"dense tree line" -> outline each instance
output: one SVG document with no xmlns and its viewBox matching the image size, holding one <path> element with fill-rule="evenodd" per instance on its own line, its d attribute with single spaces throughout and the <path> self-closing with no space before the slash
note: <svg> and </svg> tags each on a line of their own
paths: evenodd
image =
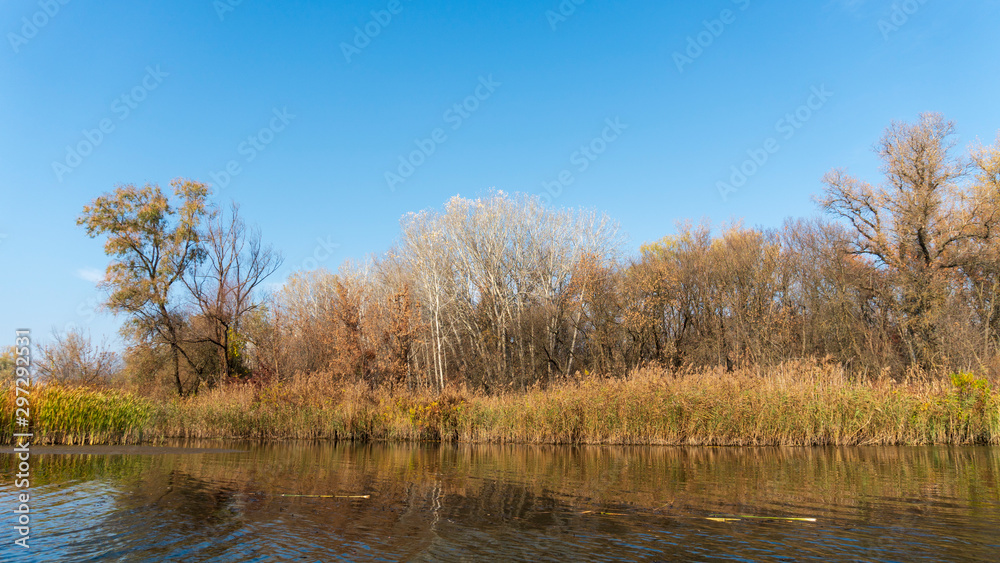
<svg viewBox="0 0 1000 563">
<path fill-rule="evenodd" d="M 133 373 L 168 374 L 179 393 L 237 378 L 282 379 L 301 372 L 323 373 L 326 377 L 400 387 L 464 385 L 487 392 L 547 385 L 565 378 L 622 376 L 638 366 L 655 363 L 669 369 L 765 367 L 802 358 L 840 363 L 857 376 L 927 374 L 961 368 L 996 374 L 1000 368 L 1000 143 L 955 155 L 952 123 L 929 113 L 913 123 L 893 123 L 876 146 L 885 180 L 874 185 L 838 169 L 828 173 L 819 203 L 828 219 L 790 220 L 777 229 L 680 223 L 675 234 L 642 246 L 638 256 L 624 257 L 617 224 L 597 211 L 547 208 L 538 198 L 494 192 L 476 199 L 453 198 L 442 209 L 405 215 L 396 247 L 364 264 L 345 264 L 336 274 L 323 270 L 296 273 L 274 294 L 262 297 L 256 289 L 280 261 L 239 218 L 235 207 L 227 216 L 206 207 L 207 187 L 191 182 L 176 182 L 176 209 L 154 188 L 124 187 L 87 207 L 81 221 L 92 235 L 108 234 L 110 309 L 130 315 L 129 335 L 135 345 L 125 359 Z"/>
</svg>

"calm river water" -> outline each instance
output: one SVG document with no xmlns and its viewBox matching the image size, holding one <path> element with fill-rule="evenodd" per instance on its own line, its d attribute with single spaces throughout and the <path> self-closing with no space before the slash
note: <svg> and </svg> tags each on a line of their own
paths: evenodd
<svg viewBox="0 0 1000 563">
<path fill-rule="evenodd" d="M 2 454 L 0 504 L 4 515 L 0 561 L 500 561 L 683 561 L 738 560 L 1000 561 L 1000 447 L 855 448 L 647 448 L 436 445 L 223 444 L 235 450 L 32 448 L 29 551 L 14 545 L 15 499 L 13 454 Z M 815 522 L 748 517 L 816 518 Z"/>
</svg>

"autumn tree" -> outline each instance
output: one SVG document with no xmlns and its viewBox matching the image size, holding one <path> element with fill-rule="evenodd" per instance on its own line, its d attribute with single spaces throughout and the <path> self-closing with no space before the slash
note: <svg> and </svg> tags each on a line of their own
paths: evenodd
<svg viewBox="0 0 1000 563">
<path fill-rule="evenodd" d="M 876 268 L 870 258 L 848 252 L 854 236 L 845 225 L 823 219 L 801 220 L 787 220 L 780 233 L 786 266 L 791 276 L 788 299 L 794 315 L 787 349 L 798 358 L 829 358 L 856 372 L 879 373 L 884 367 L 895 373 L 900 373 L 899 352 L 894 343 L 899 341 L 891 277 L 885 268 Z"/>
<path fill-rule="evenodd" d="M 5 347 L 0 349 L 0 384 L 7 385 L 12 385 L 14 381 L 16 372 L 15 367 L 16 362 L 15 347 Z"/>
<path fill-rule="evenodd" d="M 111 312 L 128 315 L 128 328 L 141 339 L 161 342 L 169 346 L 174 380 L 178 394 L 185 395 L 185 390 L 181 377 L 181 358 L 185 359 L 193 367 L 198 365 L 183 347 L 185 318 L 177 300 L 172 298 L 187 272 L 204 258 L 205 252 L 200 243 L 199 229 L 207 213 L 206 200 L 210 189 L 204 184 L 179 178 L 171 182 L 177 203 L 171 204 L 158 185 L 148 184 L 140 188 L 132 184 L 118 186 L 113 192 L 99 197 L 85 207 L 78 221 L 91 237 L 106 235 L 105 252 L 111 259 L 102 285 L 109 293 L 106 305 Z"/>
<path fill-rule="evenodd" d="M 997 355 L 1000 344 L 1000 262 L 1000 239 L 994 237 L 969 240 L 964 250 L 964 259 L 961 268 L 967 282 L 963 296 L 966 304 L 971 310 L 971 316 L 978 326 L 962 337 L 981 360 Z M 995 198 L 1000 198 L 1000 136 L 992 147 L 977 146 L 970 152 L 974 179 L 971 187 L 979 200 L 1000 207 Z"/>
<path fill-rule="evenodd" d="M 788 299 L 790 279 L 781 242 L 775 234 L 734 224 L 724 229 L 720 236 L 713 237 L 709 225 L 680 223 L 677 234 L 642 246 L 640 260 L 633 264 L 629 275 L 636 305 L 643 307 L 638 313 L 653 349 L 653 358 L 675 368 L 685 365 L 724 365 L 728 370 L 738 366 L 770 363 L 781 356 L 782 336 L 789 320 Z"/>
<path fill-rule="evenodd" d="M 938 351 L 939 320 L 948 291 L 949 276 L 970 260 L 969 252 L 979 246 L 992 244 L 1000 217 L 997 192 L 987 184 L 967 183 L 968 162 L 952 154 L 954 125 L 937 114 L 923 114 L 916 123 L 892 123 L 876 146 L 885 179 L 881 185 L 874 185 L 849 175 L 844 170 L 833 170 L 825 176 L 825 194 L 820 203 L 826 211 L 847 221 L 854 231 L 849 252 L 871 258 L 894 276 L 899 310 L 903 316 L 902 329 L 911 363 L 929 368 L 936 363 Z M 979 164 L 989 174 L 989 158 Z"/>
</svg>

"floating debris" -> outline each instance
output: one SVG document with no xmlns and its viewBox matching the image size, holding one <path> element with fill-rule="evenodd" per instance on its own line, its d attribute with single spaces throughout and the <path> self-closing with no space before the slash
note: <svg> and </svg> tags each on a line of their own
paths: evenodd
<svg viewBox="0 0 1000 563">
<path fill-rule="evenodd" d="M 316 498 L 338 498 L 361 499 L 369 499 L 371 495 L 321 495 L 299 494 L 283 494 L 280 496 L 287 497 L 293 497 Z"/>
<path fill-rule="evenodd" d="M 787 517 L 765 516 L 743 515 L 738 515 L 734 516 L 720 516 L 706 517 L 707 520 L 719 522 L 735 522 L 744 519 L 769 520 L 788 521 L 811 522 L 816 522 L 817 518 L 799 517 Z"/>
</svg>

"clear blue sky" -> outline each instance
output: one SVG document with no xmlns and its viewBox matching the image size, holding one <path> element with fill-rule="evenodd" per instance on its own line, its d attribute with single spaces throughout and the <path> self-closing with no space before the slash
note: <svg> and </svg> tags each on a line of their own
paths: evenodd
<svg viewBox="0 0 1000 563">
<path fill-rule="evenodd" d="M 99 336 L 115 334 L 116 319 L 90 311 L 101 295 L 92 280 L 107 264 L 100 241 L 87 238 L 74 221 L 86 203 L 120 183 L 161 183 L 180 176 L 217 184 L 216 201 L 238 200 L 245 215 L 287 259 L 279 281 L 295 268 L 320 266 L 335 269 L 343 261 L 382 252 L 393 243 L 403 213 L 441 205 L 454 194 L 473 197 L 493 187 L 510 192 L 543 193 L 543 184 L 568 179 L 554 205 L 595 208 L 617 219 L 629 237 L 628 251 L 672 232 L 677 219 L 745 220 L 748 225 L 775 227 L 787 216 L 813 216 L 822 173 L 840 165 L 874 180 L 879 166 L 869 150 L 891 120 L 914 120 L 920 111 L 939 111 L 957 123 L 961 148 L 978 138 L 991 143 L 1000 127 L 1000 1 L 864 0 L 793 1 L 717 0 L 699 2 L 578 0 L 496 1 L 294 1 L 179 0 L 161 3 L 6 0 L 0 8 L 0 196 L 1 328 L 11 342 L 15 327 L 31 327 L 40 338 L 73 322 Z M 770 138 L 768 160 L 724 200 L 717 186 Z M 400 159 L 419 149 L 417 139 L 428 153 L 402 182 L 387 182 L 386 172 L 399 174 Z M 240 172 L 227 181 L 220 173 L 233 164 Z M 789 129 L 786 113 L 807 117 Z M 815 87 L 833 94 L 810 98 Z"/>
</svg>

